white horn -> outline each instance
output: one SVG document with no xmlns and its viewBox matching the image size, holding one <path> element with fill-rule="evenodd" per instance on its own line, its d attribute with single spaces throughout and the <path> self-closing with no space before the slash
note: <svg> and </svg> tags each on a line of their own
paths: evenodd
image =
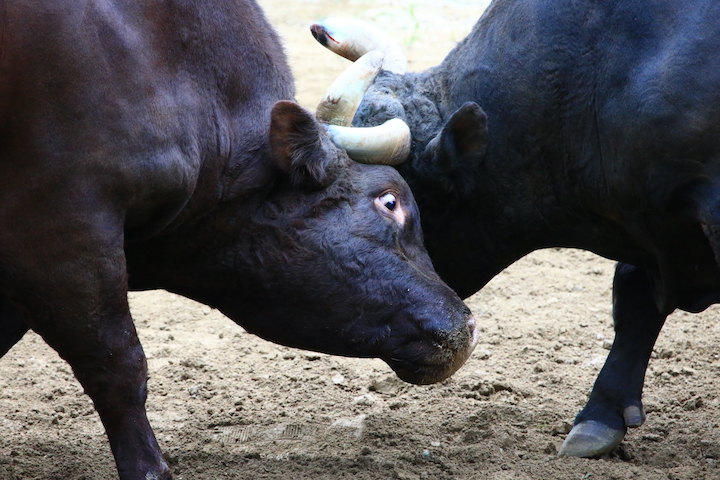
<svg viewBox="0 0 720 480">
<path fill-rule="evenodd" d="M 358 162 L 372 164 L 395 165 L 406 161 L 409 155 L 411 142 L 411 134 L 408 126 L 402 119 L 393 118 L 381 125 L 374 127 L 348 127 L 332 125 L 325 125 L 330 138 L 336 146 L 345 150 L 350 158 Z"/>
<path fill-rule="evenodd" d="M 385 54 L 384 69 L 398 74 L 407 73 L 407 60 L 399 44 L 390 36 L 380 29 L 371 24 L 356 19 L 340 17 L 333 17 L 314 24 L 310 28 L 313 35 L 318 42 L 333 52 L 350 60 L 354 61 L 371 50 L 382 50 Z"/>
<path fill-rule="evenodd" d="M 384 53 L 376 50 L 367 53 L 349 67 L 331 84 L 316 110 L 316 118 L 322 123 L 349 127 L 367 89 L 371 86 L 383 63 Z"/>
</svg>

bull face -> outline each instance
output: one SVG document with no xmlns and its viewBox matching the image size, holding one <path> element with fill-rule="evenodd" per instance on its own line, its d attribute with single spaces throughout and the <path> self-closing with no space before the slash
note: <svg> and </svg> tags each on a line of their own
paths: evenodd
<svg viewBox="0 0 720 480">
<path fill-rule="evenodd" d="M 289 102 L 279 102 L 273 110 L 270 137 L 270 156 L 280 172 L 248 221 L 239 222 L 247 225 L 241 236 L 242 246 L 235 246 L 233 270 L 243 272 L 240 288 L 230 288 L 214 304 L 247 330 L 269 340 L 286 345 L 345 356 L 378 357 L 386 361 L 403 380 L 414 383 L 431 383 L 445 379 L 460 367 L 468 357 L 477 341 L 475 323 L 468 309 L 459 298 L 437 275 L 423 246 L 418 210 L 408 186 L 395 170 L 386 166 L 364 165 L 350 161 L 344 152 L 333 145 L 310 113 Z"/>
</svg>

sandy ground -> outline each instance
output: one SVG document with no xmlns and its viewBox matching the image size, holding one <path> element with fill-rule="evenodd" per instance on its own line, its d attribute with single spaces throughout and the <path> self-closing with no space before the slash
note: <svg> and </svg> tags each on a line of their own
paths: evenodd
<svg viewBox="0 0 720 480">
<path fill-rule="evenodd" d="M 377 360 L 340 358 L 277 346 L 246 333 L 215 310 L 163 292 L 131 293 L 132 311 L 150 363 L 149 416 L 177 479 L 655 479 L 688 480 L 720 478 L 720 430 L 718 424 L 720 405 L 715 384 L 720 367 L 720 325 L 715 320 L 717 307 L 699 315 L 677 313 L 670 317 L 660 338 L 648 372 L 645 391 L 648 420 L 642 428 L 631 432 L 618 450 L 599 460 L 556 458 L 556 453 L 575 414 L 583 405 L 613 337 L 610 300 L 613 263 L 585 252 L 558 249 L 536 252 L 507 269 L 468 302 L 481 326 L 482 339 L 468 365 L 445 383 L 420 387 L 400 383 L 385 364 Z M 114 463 L 98 418 L 66 364 L 32 332 L 0 361 L 0 479 L 100 479 L 116 477 Z M 380 24 L 403 42 L 414 71 L 434 65 L 467 33 L 485 4 L 468 1 L 305 0 L 299 1 L 260 0 L 284 38 L 298 84 L 298 101 L 311 110 L 335 75 L 348 64 L 315 44 L 307 30 L 311 21 L 331 15 L 352 15 Z"/>
</svg>

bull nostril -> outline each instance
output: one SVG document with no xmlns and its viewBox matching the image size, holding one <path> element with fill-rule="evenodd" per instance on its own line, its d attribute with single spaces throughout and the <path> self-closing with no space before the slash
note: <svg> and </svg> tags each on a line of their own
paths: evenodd
<svg viewBox="0 0 720 480">
<path fill-rule="evenodd" d="M 467 318 L 467 325 L 469 330 L 470 336 L 470 347 L 473 348 L 477 343 L 479 339 L 479 332 L 477 328 L 476 321 L 471 313 Z"/>
</svg>

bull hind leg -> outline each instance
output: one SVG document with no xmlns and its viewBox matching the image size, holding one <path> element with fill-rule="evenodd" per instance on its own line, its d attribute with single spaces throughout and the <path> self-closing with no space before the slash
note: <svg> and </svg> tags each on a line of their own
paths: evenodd
<svg viewBox="0 0 720 480">
<path fill-rule="evenodd" d="M 29 329 L 24 317 L 20 310 L 5 299 L 0 296 L 0 358 L 6 354 L 25 334 Z"/>
<path fill-rule="evenodd" d="M 576 417 L 574 426 L 559 451 L 560 456 L 594 457 L 610 451 L 620 444 L 628 427 L 639 427 L 646 420 L 642 400 L 642 392 L 646 369 L 656 340 L 667 316 L 659 311 L 654 294 L 655 285 L 645 270 L 627 264 L 618 264 L 613 285 L 613 314 L 616 335 L 611 350 L 602 369 L 597 378 L 586 406 Z"/>
<path fill-rule="evenodd" d="M 147 391 L 147 363 L 130 315 L 127 299 L 126 267 L 121 232 L 109 244 L 79 235 L 76 246 L 66 237 L 58 248 L 47 244 L 43 250 L 35 249 L 24 258 L 23 265 L 43 265 L 43 269 L 25 269 L 14 282 L 13 300 L 21 304 L 27 312 L 27 324 L 36 332 L 70 364 L 76 377 L 92 400 L 106 431 L 121 480 L 149 479 L 170 479 L 171 475 L 147 418 L 145 407 Z"/>
</svg>

